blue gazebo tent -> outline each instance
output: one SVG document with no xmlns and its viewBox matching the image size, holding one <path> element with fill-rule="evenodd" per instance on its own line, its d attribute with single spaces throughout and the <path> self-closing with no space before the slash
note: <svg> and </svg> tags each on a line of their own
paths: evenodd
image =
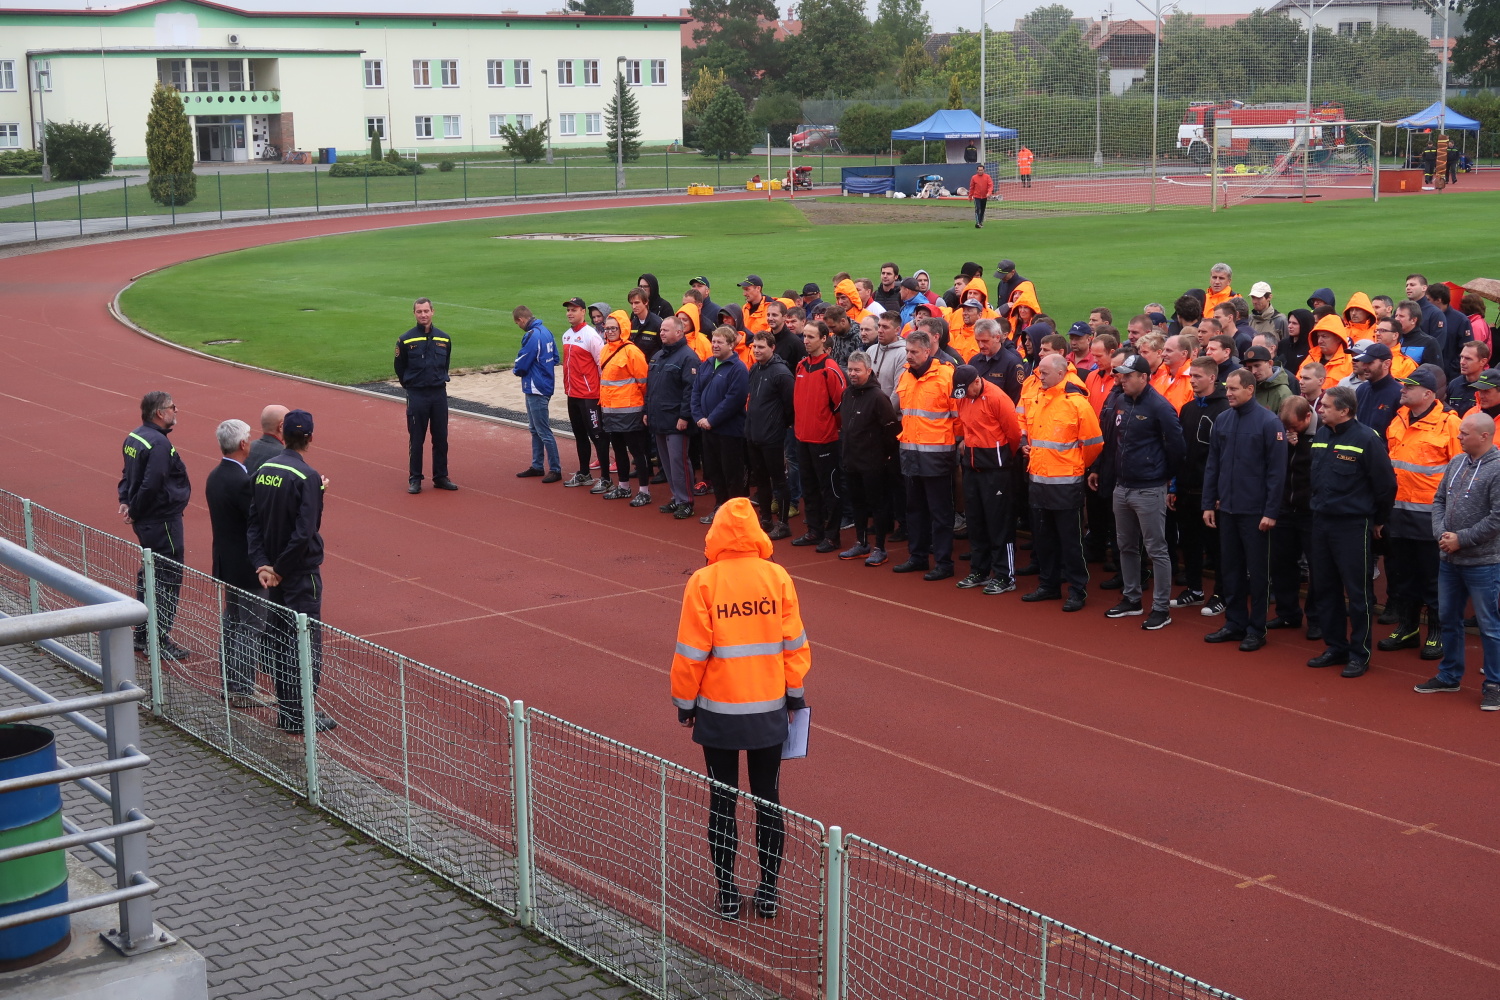
<svg viewBox="0 0 1500 1000">
<path fill-rule="evenodd" d="M 1015 139 L 1019 133 L 1014 129 L 1001 127 L 982 121 L 978 115 L 967 109 L 941 109 L 924 121 L 903 129 L 891 130 L 891 141 L 944 141 L 946 148 L 946 161 L 952 163 L 962 162 L 964 143 L 981 138 L 981 125 L 985 138 Z"/>
<path fill-rule="evenodd" d="M 1399 120 L 1395 123 L 1396 127 L 1408 131 L 1408 156 L 1410 149 L 1410 134 L 1415 131 L 1439 130 L 1448 131 L 1474 132 L 1476 136 L 1476 158 L 1478 147 L 1478 136 L 1481 126 L 1480 122 L 1456 112 L 1439 102 L 1435 102 L 1420 112 Z"/>
</svg>

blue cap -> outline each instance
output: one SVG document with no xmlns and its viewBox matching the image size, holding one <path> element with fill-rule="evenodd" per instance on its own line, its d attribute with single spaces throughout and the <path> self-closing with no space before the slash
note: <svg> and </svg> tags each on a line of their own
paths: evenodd
<svg viewBox="0 0 1500 1000">
<path fill-rule="evenodd" d="M 1093 329 L 1087 321 L 1078 321 L 1071 326 L 1068 332 L 1068 337 L 1085 337 L 1093 335 Z"/>
<path fill-rule="evenodd" d="M 284 433 L 303 435 L 312 435 L 314 428 L 313 417 L 309 412 L 301 409 L 295 409 L 287 413 L 283 421 L 283 429 Z"/>
</svg>

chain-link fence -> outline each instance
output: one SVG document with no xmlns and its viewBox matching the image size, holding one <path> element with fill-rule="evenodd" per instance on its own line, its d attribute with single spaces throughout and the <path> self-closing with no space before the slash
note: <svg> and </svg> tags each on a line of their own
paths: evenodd
<svg viewBox="0 0 1500 1000">
<path fill-rule="evenodd" d="M 775 996 L 806 1000 L 945 999 L 949 997 L 1234 1000 L 1228 994 L 865 840 L 713 782 L 691 770 L 523 705 L 284 607 L 0 490 L 0 535 L 128 594 L 140 583 L 150 616 L 143 642 L 155 714 L 351 825 L 661 1000 L 766 1000 Z M 0 570 L 0 611 L 10 614 L 67 606 L 61 596 Z M 730 881 L 744 897 L 739 920 L 722 917 L 719 892 Z M 79 635 L 69 646 L 93 654 L 95 637 Z"/>
</svg>

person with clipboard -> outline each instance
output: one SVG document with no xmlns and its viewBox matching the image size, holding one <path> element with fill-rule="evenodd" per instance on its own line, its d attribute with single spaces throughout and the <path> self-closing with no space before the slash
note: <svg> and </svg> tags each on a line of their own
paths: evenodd
<svg viewBox="0 0 1500 1000">
<path fill-rule="evenodd" d="M 742 898 L 733 873 L 739 844 L 736 813 L 740 750 L 745 752 L 751 793 L 769 805 L 757 805 L 756 840 L 761 877 L 755 896 L 755 914 L 766 920 L 777 916 L 777 882 L 783 853 L 784 823 L 779 807 L 779 772 L 784 746 L 801 743 L 786 755 L 806 756 L 807 711 L 803 683 L 812 659 L 795 588 L 787 570 L 771 561 L 772 545 L 750 501 L 733 497 L 719 509 L 707 534 L 705 552 L 709 564 L 693 574 L 686 586 L 671 673 L 671 693 L 680 724 L 693 729 L 693 740 L 703 747 L 708 776 L 720 784 L 711 790 L 708 841 L 718 887 L 717 911 L 725 920 L 739 919 Z"/>
</svg>

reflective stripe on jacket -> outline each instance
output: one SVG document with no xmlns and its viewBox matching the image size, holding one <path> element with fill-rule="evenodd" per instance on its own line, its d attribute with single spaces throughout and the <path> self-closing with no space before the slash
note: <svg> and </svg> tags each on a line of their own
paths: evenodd
<svg viewBox="0 0 1500 1000">
<path fill-rule="evenodd" d="M 909 368 L 901 374 L 896 391 L 901 419 L 901 431 L 898 439 L 903 475 L 932 476 L 951 474 L 954 465 L 957 430 L 957 400 L 952 398 L 954 368 L 933 358 L 919 378 Z"/>
<path fill-rule="evenodd" d="M 644 423 L 640 418 L 644 411 L 648 364 L 644 353 L 634 344 L 622 340 L 604 347 L 601 357 L 601 375 L 599 399 L 603 417 L 607 422 L 611 417 L 626 418 L 632 425 L 632 429 L 644 429 Z M 607 431 L 615 431 L 610 427 L 606 427 Z"/>
<path fill-rule="evenodd" d="M 1395 503 L 1388 525 L 1392 537 L 1429 539 L 1431 535 L 1431 515 L 1433 499 L 1451 460 L 1463 453 L 1457 438 L 1460 417 L 1435 401 L 1424 415 L 1417 419 L 1408 407 L 1401 407 L 1387 429 L 1386 437 L 1396 481 Z"/>
</svg>

